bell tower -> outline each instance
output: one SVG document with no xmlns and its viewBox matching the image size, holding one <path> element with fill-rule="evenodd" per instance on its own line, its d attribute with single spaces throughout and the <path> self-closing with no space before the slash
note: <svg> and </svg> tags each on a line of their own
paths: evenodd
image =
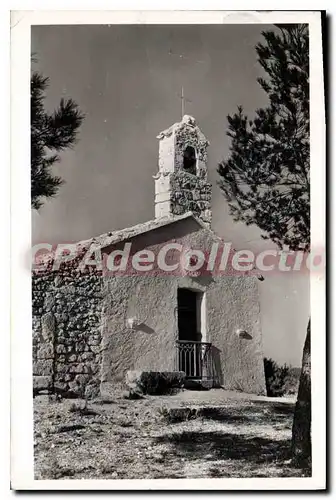
<svg viewBox="0 0 336 500">
<path fill-rule="evenodd" d="M 207 180 L 207 148 L 209 143 L 197 125 L 195 118 L 185 114 L 180 122 L 176 123 L 158 135 L 159 142 L 159 172 L 154 176 L 155 182 L 155 217 L 158 218 L 173 215 L 179 215 L 191 211 L 210 228 L 211 222 L 211 185 Z"/>
</svg>

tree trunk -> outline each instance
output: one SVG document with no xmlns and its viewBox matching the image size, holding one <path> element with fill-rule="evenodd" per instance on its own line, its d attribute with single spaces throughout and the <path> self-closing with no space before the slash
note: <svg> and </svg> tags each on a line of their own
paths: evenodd
<svg viewBox="0 0 336 500">
<path fill-rule="evenodd" d="M 309 319 L 306 338 L 303 351 L 302 364 L 298 395 L 295 409 L 292 433 L 292 452 L 293 462 L 299 466 L 310 466 L 311 462 L 311 359 L 310 336 L 310 319 Z"/>
</svg>

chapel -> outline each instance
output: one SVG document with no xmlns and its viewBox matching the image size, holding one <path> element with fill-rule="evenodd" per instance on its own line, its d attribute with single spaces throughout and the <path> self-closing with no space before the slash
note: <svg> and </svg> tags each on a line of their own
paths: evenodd
<svg viewBox="0 0 336 500">
<path fill-rule="evenodd" d="M 54 267 L 52 255 L 42 272 L 33 272 L 33 363 L 34 391 L 52 387 L 66 394 L 91 396 L 101 392 L 105 384 L 121 384 L 128 370 L 167 371 L 184 371 L 188 381 L 201 383 L 208 388 L 217 387 L 257 394 L 266 394 L 264 372 L 258 284 L 258 277 L 252 273 L 218 272 L 218 266 L 208 266 L 212 248 L 221 249 L 225 241 L 212 231 L 211 185 L 208 180 L 207 153 L 209 143 L 193 117 L 186 115 L 181 120 L 159 134 L 158 172 L 154 175 L 155 195 L 152 219 L 124 229 L 107 233 L 78 243 L 78 255 L 99 254 L 105 263 L 114 256 L 119 256 L 119 272 L 111 272 L 104 267 L 98 269 L 78 267 L 78 258 Z M 181 265 L 181 254 L 185 255 L 186 248 L 191 255 L 193 250 L 202 251 L 206 257 L 203 267 L 194 271 L 195 257 L 191 258 L 188 270 Z M 140 270 L 128 265 L 121 269 L 127 247 L 130 256 L 137 254 Z M 154 263 L 150 270 L 142 273 L 141 266 L 146 262 Z M 160 266 L 160 257 L 166 268 Z"/>
</svg>

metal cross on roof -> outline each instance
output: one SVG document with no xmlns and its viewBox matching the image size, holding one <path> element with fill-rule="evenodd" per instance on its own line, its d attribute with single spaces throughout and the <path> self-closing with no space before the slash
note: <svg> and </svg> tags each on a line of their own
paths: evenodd
<svg viewBox="0 0 336 500">
<path fill-rule="evenodd" d="M 180 94 L 181 102 L 181 115 L 182 119 L 185 113 L 185 103 L 188 102 L 192 102 L 191 100 L 186 98 L 184 94 L 184 89 L 182 85 L 181 90 L 181 96 Z"/>
<path fill-rule="evenodd" d="M 207 61 L 199 60 L 194 60 L 182 54 L 173 53 L 172 49 L 170 47 L 169 52 L 168 51 L 169 56 L 178 57 L 180 60 L 189 61 L 192 63 L 204 63 Z M 184 89 L 182 85 L 181 91 L 181 95 L 179 96 L 181 100 L 181 114 L 183 119 L 183 117 L 185 113 L 185 110 L 186 106 L 184 105 L 188 102 L 192 102 L 191 100 L 186 98 L 184 94 Z"/>
</svg>

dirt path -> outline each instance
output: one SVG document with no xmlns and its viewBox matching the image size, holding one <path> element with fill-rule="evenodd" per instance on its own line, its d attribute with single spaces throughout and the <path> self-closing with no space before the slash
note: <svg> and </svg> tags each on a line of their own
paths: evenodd
<svg viewBox="0 0 336 500">
<path fill-rule="evenodd" d="M 209 477 L 290 477 L 308 475 L 309 471 L 292 468 L 288 460 L 294 402 L 274 400 L 218 391 L 197 392 L 185 391 L 175 396 L 153 397 L 135 401 L 125 400 L 118 396 L 108 402 L 103 400 L 88 404 L 88 408 L 82 412 L 84 401 L 65 400 L 60 402 L 49 402 L 47 396 L 36 397 L 34 401 L 35 427 L 35 474 L 37 479 L 63 479 L 67 478 L 106 479 L 194 478 Z"/>
</svg>

